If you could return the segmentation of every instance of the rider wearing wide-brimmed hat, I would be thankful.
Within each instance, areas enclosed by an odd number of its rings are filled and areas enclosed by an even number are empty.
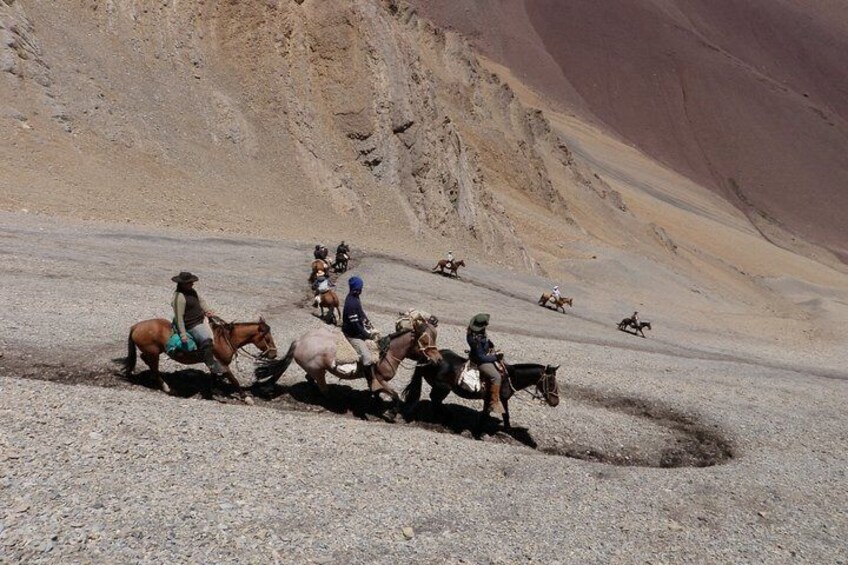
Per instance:
[[[214,375],[224,374],[224,369],[214,357],[213,345],[214,335],[206,319],[214,314],[204,301],[193,288],[194,283],[198,281],[198,277],[189,272],[182,272],[171,279],[177,286],[172,299],[172,305],[174,312],[174,322],[183,344],[188,344],[188,334],[193,338],[203,356],[203,361]]]
[[[470,350],[470,359],[478,368],[482,379],[486,384],[489,397],[488,405],[490,410],[498,414],[504,413],[500,400],[500,392],[502,380],[502,375],[496,364],[500,361],[500,354],[496,353],[494,345],[487,335],[486,331],[491,315],[484,313],[480,313],[473,317],[469,324],[467,331],[467,340]]]

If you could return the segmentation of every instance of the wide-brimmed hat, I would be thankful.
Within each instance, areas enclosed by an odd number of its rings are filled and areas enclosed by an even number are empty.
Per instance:
[[[316,273],[316,276],[324,276],[325,274],[326,273],[322,270],[318,270]]]
[[[475,332],[479,332],[485,330],[489,323],[490,317],[489,313],[479,313],[472,318],[469,325],[469,329]]]
[[[189,272],[180,272],[179,274],[171,278],[172,281],[179,284],[183,284],[195,282],[199,280],[198,277]]]

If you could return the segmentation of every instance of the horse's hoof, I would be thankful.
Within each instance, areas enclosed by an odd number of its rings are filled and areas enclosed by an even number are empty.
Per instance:
[[[248,395],[245,395],[242,399],[245,404],[250,406],[254,406],[255,402],[252,396]]]
[[[160,387],[163,393],[164,392],[166,394],[171,394],[171,389],[167,384],[163,382]]]

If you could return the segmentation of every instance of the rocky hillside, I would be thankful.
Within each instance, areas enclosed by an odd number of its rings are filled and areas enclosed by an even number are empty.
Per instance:
[[[293,237],[355,237],[391,247],[452,248],[534,269],[534,234],[516,227],[516,201],[562,226],[562,233],[581,233],[569,209],[570,190],[617,212],[624,205],[571,154],[540,111],[524,106],[503,81],[482,66],[463,37],[436,28],[401,1],[379,0],[237,2],[98,0],[0,2],[0,128],[5,165],[0,170],[0,207],[86,217],[158,223],[190,229],[217,229]]]
[[[848,3],[832,0],[636,0],[599,2],[594,0],[517,0],[513,2],[490,2],[486,0],[412,0],[425,16],[472,39],[476,47],[513,70],[522,79],[560,103],[599,122],[659,160],[732,201],[768,237],[780,245],[798,250],[791,237],[774,237],[774,229],[786,230],[830,248],[844,260],[848,257],[848,229],[842,215],[848,204],[848,109]]]

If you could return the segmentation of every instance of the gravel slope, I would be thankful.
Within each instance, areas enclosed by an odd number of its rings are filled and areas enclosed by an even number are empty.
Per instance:
[[[481,267],[469,268],[466,283],[429,275],[409,261],[375,255],[360,259],[355,269],[366,279],[365,307],[384,329],[398,309],[416,304],[441,316],[439,344],[461,351],[464,322],[480,308],[494,313],[493,337],[514,361],[560,363],[561,405],[554,409],[527,402],[513,402],[514,437],[500,433],[475,442],[464,429],[474,405],[450,396],[456,429],[435,423],[391,424],[360,410],[362,384],[334,385],[330,402],[322,400],[304,383],[300,369],[290,369],[273,395],[257,396],[257,406],[235,403],[220,386],[210,402],[186,383],[175,398],[112,376],[108,359],[124,354],[127,327],[140,318],[167,315],[171,272],[189,268],[201,276],[199,288],[224,318],[244,320],[264,313],[281,348],[317,321],[303,305],[308,246],[244,239],[218,239],[6,215],[0,233],[0,352],[0,562],[204,561],[355,562],[783,562],[846,562],[848,489],[845,479],[848,421],[844,409],[846,375],[838,369],[844,352],[835,350],[811,363],[788,347],[781,358],[755,340],[733,333],[705,336],[687,330],[682,312],[671,334],[662,323],[646,341],[623,334],[608,326],[604,303],[578,303],[565,317],[531,306],[542,280]],[[653,468],[661,454],[707,433],[723,441],[733,458],[712,467]],[[245,384],[251,383],[250,364],[242,360],[237,373]],[[169,374],[171,382],[199,380],[195,372]],[[411,373],[404,369],[393,383],[404,386]]]

